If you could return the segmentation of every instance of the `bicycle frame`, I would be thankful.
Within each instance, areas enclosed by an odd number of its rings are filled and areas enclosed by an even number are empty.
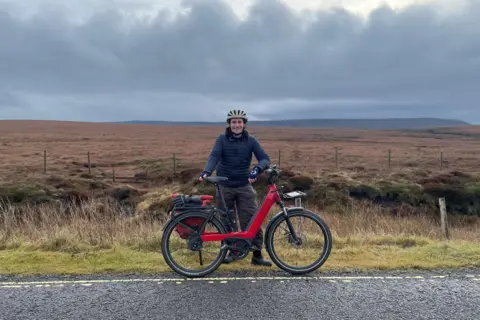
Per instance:
[[[282,203],[278,191],[276,184],[270,184],[267,193],[261,205],[258,210],[257,210],[246,231],[236,232],[232,232],[223,234],[216,232],[205,232],[201,234],[201,238],[203,242],[216,241],[220,241],[232,238],[243,239],[253,239],[267,216],[272,206],[276,203]]]

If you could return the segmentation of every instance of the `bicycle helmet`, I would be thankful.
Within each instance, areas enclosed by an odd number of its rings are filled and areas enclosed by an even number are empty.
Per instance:
[[[246,123],[248,122],[248,118],[246,113],[242,110],[238,109],[232,109],[234,110],[230,110],[227,116],[227,122],[229,123],[232,118],[241,118],[245,121],[243,122]]]

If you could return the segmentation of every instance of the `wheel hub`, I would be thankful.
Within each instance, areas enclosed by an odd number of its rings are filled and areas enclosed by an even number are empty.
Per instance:
[[[192,233],[189,238],[188,243],[188,249],[194,251],[199,251],[201,250],[203,246],[203,242],[201,238],[198,233]]]
[[[293,244],[296,248],[300,247],[303,243],[302,239],[297,234],[297,239],[296,241],[291,233],[288,233],[287,238],[289,243]]]

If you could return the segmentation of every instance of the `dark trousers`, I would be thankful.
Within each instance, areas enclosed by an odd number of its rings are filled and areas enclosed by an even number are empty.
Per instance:
[[[233,188],[223,186],[219,186],[225,200],[226,205],[228,209],[237,209],[238,217],[242,231],[246,231],[251,219],[257,211],[256,192],[250,183],[248,186]],[[263,230],[260,228],[253,240],[253,244],[260,250],[262,249],[263,241]],[[224,209],[220,196],[217,191],[216,199],[218,208]]]

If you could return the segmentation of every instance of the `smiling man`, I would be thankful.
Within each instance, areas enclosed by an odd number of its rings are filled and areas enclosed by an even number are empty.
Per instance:
[[[224,176],[229,180],[218,184],[223,194],[227,208],[233,212],[236,205],[242,231],[245,231],[251,219],[257,210],[256,193],[251,184],[255,182],[258,175],[264,171],[270,164],[270,158],[260,145],[256,138],[248,133],[246,129],[246,124],[248,120],[247,114],[242,110],[235,109],[230,111],[227,116],[227,121],[228,125],[225,132],[219,135],[212,149],[207,163],[204,170],[201,174],[200,179],[202,182],[204,177],[210,176],[216,168],[217,176]],[[261,228],[257,233],[253,241],[254,248],[252,260],[252,264],[256,265],[271,266],[271,262],[263,258],[262,253],[263,235],[263,231]],[[252,157],[253,153],[259,163],[250,171]],[[225,259],[223,263],[228,263],[232,262],[234,258],[230,252]],[[231,217],[234,222],[232,229],[237,232],[236,223],[234,217]],[[217,205],[222,208],[221,201],[217,193]]]

